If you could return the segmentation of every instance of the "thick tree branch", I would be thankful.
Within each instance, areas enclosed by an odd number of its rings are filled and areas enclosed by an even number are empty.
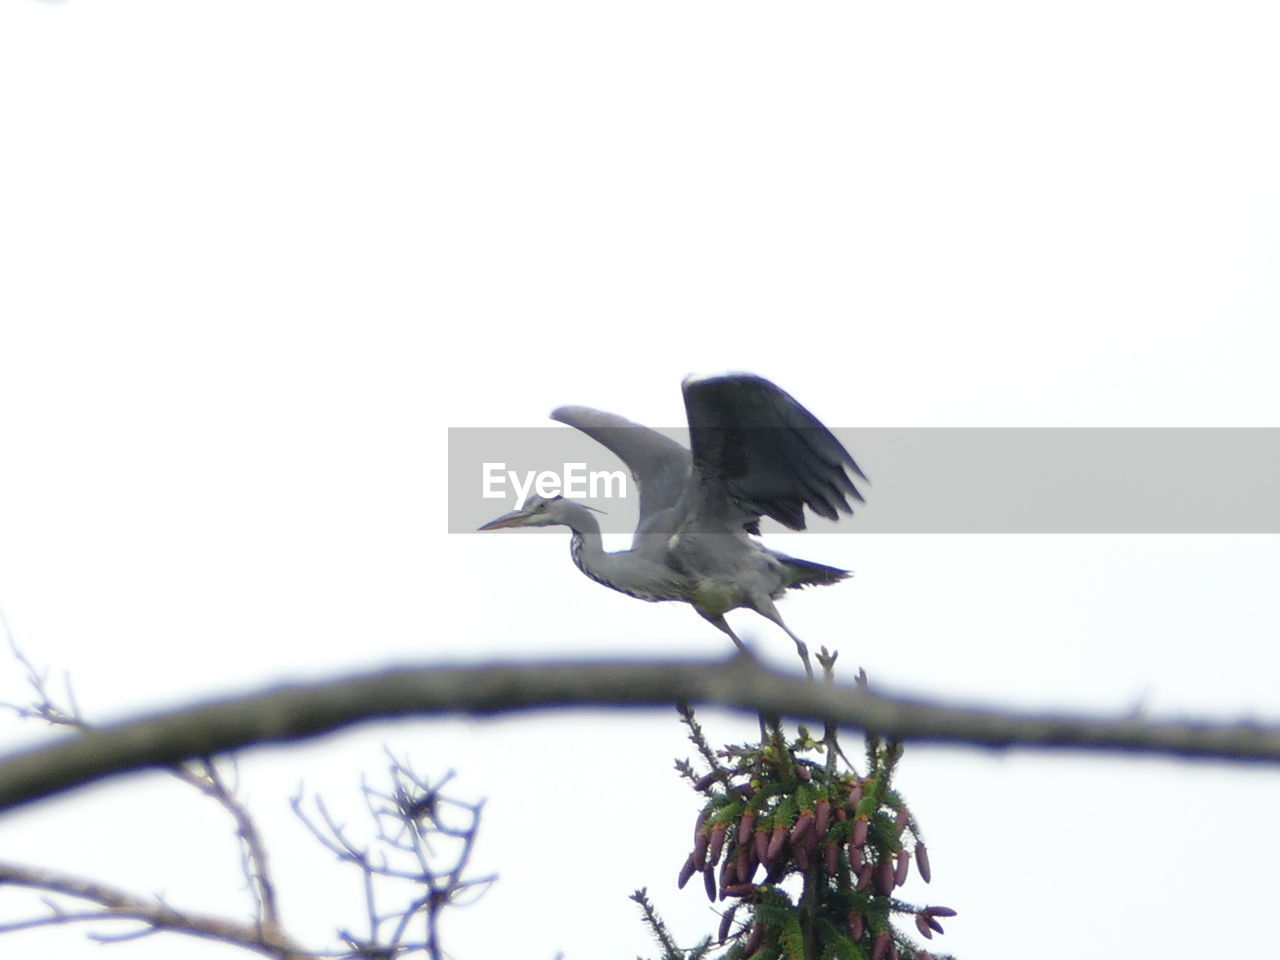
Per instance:
[[[113,775],[216,754],[252,745],[318,736],[358,722],[415,715],[467,714],[482,715],[566,706],[629,707],[682,703],[714,705],[837,723],[913,742],[952,743],[1005,748],[1013,745],[1128,751],[1240,761],[1280,761],[1280,726],[1241,722],[1233,724],[1189,720],[1156,722],[1133,716],[1110,719],[1082,715],[1025,713],[939,705],[837,684],[819,684],[767,671],[749,658],[726,661],[504,663],[391,669],[319,683],[282,685],[259,693],[229,698],[94,729],[0,761],[0,810],[11,808]]]

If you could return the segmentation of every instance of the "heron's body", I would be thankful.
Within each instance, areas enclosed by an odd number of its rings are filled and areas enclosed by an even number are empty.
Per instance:
[[[582,407],[564,407],[553,412],[553,418],[577,427],[616,453],[630,467],[640,492],[640,518],[630,550],[605,552],[598,523],[590,507],[562,498],[534,498],[519,509],[480,528],[560,524],[572,529],[571,552],[574,562],[591,580],[645,601],[685,601],[742,647],[723,615],[734,608],[750,608],[779,625],[793,638],[809,670],[806,647],[784,624],[773,603],[790,588],[836,583],[848,576],[848,571],[787,556],[763,546],[756,538],[760,516],[769,516],[794,529],[804,529],[804,506],[834,520],[838,511],[851,512],[846,496],[862,499],[844,468],[863,476],[848,452],[822,424],[787,394],[761,377],[734,375],[703,380],[686,380],[684,390],[690,425],[692,452],[661,434],[611,414]]]
[[[564,522],[573,532],[570,545],[573,562],[588,578],[633,597],[651,601],[686,601],[706,616],[717,616],[737,607],[754,607],[757,597],[779,599],[788,588],[834,583],[850,575],[848,571],[794,558],[767,548],[741,531],[736,533],[678,532],[664,538],[661,534],[641,535],[633,549],[609,553],[603,549],[598,521],[585,507],[569,502]]]

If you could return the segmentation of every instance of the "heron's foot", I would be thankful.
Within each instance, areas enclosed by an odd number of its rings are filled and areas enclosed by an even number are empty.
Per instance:
[[[814,678],[814,674],[807,646],[804,642],[793,636],[793,639],[796,645],[798,653],[802,661],[807,678],[811,680]]]

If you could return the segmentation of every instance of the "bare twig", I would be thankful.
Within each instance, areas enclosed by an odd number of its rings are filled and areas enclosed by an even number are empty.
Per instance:
[[[24,670],[29,685],[36,694],[35,699],[30,704],[24,705],[5,703],[0,704],[13,711],[21,718],[37,718],[57,726],[66,726],[81,730],[88,729],[89,725],[82,716],[75,698],[69,676],[63,676],[67,707],[60,705],[48,688],[48,669],[39,669],[25,654],[18,645],[0,611],[0,625],[3,629],[12,654]]]
[[[247,885],[255,900],[255,915],[260,926],[270,928],[280,927],[281,921],[277,896],[269,865],[266,847],[255,822],[247,808],[237,797],[235,785],[229,786],[218,767],[208,758],[202,758],[191,763],[174,769],[175,775],[213,799],[229,813],[235,822],[242,855],[242,867]],[[238,776],[233,758],[231,762],[233,774]]]
[[[229,943],[281,960],[309,960],[313,955],[301,949],[277,929],[257,924],[251,926],[214,916],[176,910],[158,900],[147,900],[113,886],[47,869],[0,861],[0,882],[86,901],[98,905],[102,909],[69,912],[49,901],[50,912],[47,916],[0,924],[0,933],[84,921],[132,921],[142,924],[142,928],[119,936],[97,934],[94,939],[105,940],[131,939],[153,932],[166,931]]]
[[[243,868],[247,887],[254,896],[256,921],[263,930],[279,929],[281,923],[277,897],[269,868],[266,849],[256,825],[247,808],[236,796],[236,785],[228,785],[220,770],[209,757],[199,757],[188,763],[170,764],[170,772],[179,779],[217,802],[233,819],[241,846]],[[48,671],[37,668],[17,644],[7,626],[3,623],[8,643],[15,658],[23,668],[35,696],[29,705],[7,705],[21,717],[42,719],[52,725],[71,727],[82,732],[93,730],[93,725],[84,717],[75,700],[69,676],[64,679],[67,705],[60,704],[50,691],[47,680]],[[238,780],[238,771],[232,758],[231,765],[233,775]]]
[[[283,931],[275,885],[269,867],[265,843],[252,816],[238,796],[238,769],[233,758],[221,766],[205,755],[164,765],[180,780],[218,803],[235,821],[246,884],[254,899],[253,925],[171,908],[160,896],[150,900],[92,880],[35,867],[0,862],[0,883],[48,892],[42,899],[47,914],[0,924],[0,934],[62,924],[131,921],[136,925],[121,932],[89,932],[90,939],[103,943],[125,942],[164,932],[178,932],[240,946],[284,960],[333,957],[391,960],[418,951],[440,960],[439,918],[443,909],[485,889],[495,878],[465,878],[483,804],[467,804],[443,795],[441,789],[454,777],[451,771],[432,785],[389,753],[392,786],[389,793],[364,785],[362,794],[377,831],[372,846],[362,846],[351,839],[318,796],[315,803],[322,824],[309,820],[296,797],[293,809],[322,844],[341,860],[357,865],[363,872],[369,936],[337,931],[348,949],[304,954]],[[83,718],[67,687],[69,708],[58,703],[49,690],[46,674],[24,655],[10,636],[9,643],[36,696],[30,705],[8,705],[21,717],[36,718],[93,737],[103,733]],[[377,907],[377,893],[385,881],[409,882],[412,895],[402,908],[383,914]],[[409,924],[423,916],[425,939],[408,938]],[[91,901],[97,908],[68,910],[63,902],[69,898]],[[431,840],[454,843],[453,858],[441,857]],[[451,822],[448,814],[461,810],[466,816],[461,826]],[[382,933],[391,925],[389,942]]]
[[[368,932],[360,936],[346,929],[339,934],[357,956],[400,956],[418,949],[434,960],[444,956],[440,943],[439,922],[444,909],[484,890],[496,877],[466,878],[484,803],[467,803],[444,795],[441,788],[453,777],[452,770],[433,784],[416,774],[409,765],[390,755],[391,791],[382,792],[364,783],[362,790],[373,823],[374,841],[366,846],[352,839],[350,828],[333,817],[320,797],[314,799],[318,821],[307,813],[300,795],[291,800],[296,814],[323,845],[342,861],[355,865],[362,872]],[[425,936],[421,941],[408,939],[411,926],[420,917]],[[400,901],[398,908],[385,912],[378,904],[389,895]],[[443,841],[453,846],[448,854],[436,847]],[[379,851],[376,860],[369,851]]]

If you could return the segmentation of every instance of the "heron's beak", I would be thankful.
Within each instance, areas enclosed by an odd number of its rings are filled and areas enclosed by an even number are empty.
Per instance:
[[[533,517],[532,511],[527,508],[521,508],[498,517],[480,526],[477,531],[484,531],[526,525]]]

